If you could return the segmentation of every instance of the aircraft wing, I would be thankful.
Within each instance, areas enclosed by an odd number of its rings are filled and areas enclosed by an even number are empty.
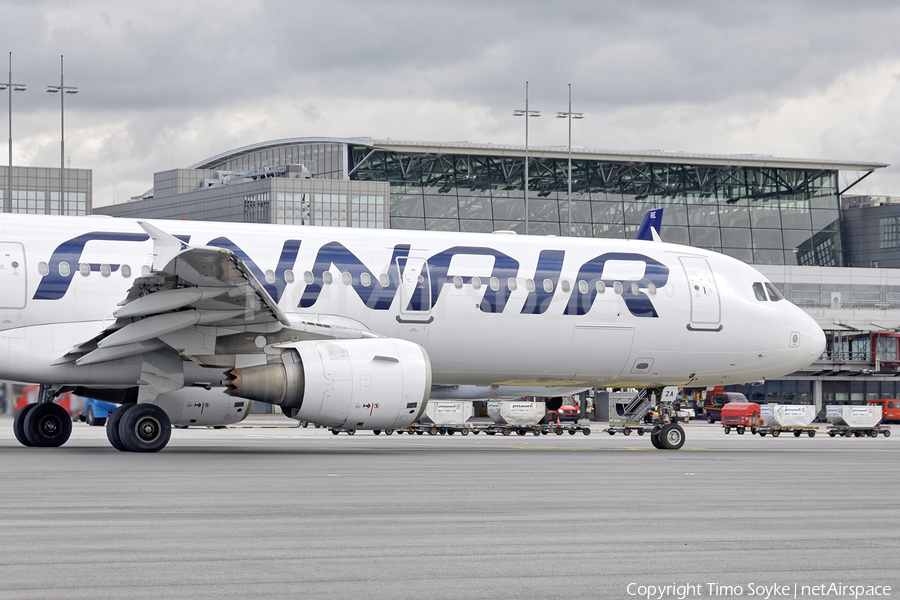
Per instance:
[[[72,362],[84,366],[140,355],[152,360],[153,354],[172,355],[174,350],[202,366],[230,368],[239,360],[244,364],[265,363],[267,353],[278,354],[277,344],[305,339],[378,337],[358,322],[348,319],[338,319],[307,321],[286,315],[239,257],[227,249],[203,246],[192,247],[149,223],[139,222],[154,242],[154,258],[150,274],[137,278],[113,315],[114,320],[98,335],[74,347],[53,364]],[[169,357],[167,370],[171,376],[173,360]]]

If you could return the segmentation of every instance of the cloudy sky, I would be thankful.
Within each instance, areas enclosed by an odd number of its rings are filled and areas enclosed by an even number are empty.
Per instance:
[[[60,55],[65,55],[65,85],[78,87],[78,94],[66,97],[66,153],[72,167],[93,169],[95,206],[121,202],[152,187],[153,172],[190,165],[226,150],[271,139],[316,136],[524,144],[524,121],[511,113],[525,106],[525,80],[529,80],[530,107],[544,116],[530,122],[530,144],[551,146],[567,144],[566,122],[553,116],[567,109],[567,83],[573,84],[573,110],[586,116],[573,127],[573,145],[602,149],[771,154],[776,156],[890,163],[853,189],[860,193],[900,195],[900,0],[645,1],[423,0],[279,0],[79,1],[0,0],[2,60],[12,51],[12,79],[29,87],[13,96],[14,164],[59,166],[60,100],[44,91],[60,82]],[[0,110],[7,111],[7,92],[0,93]],[[7,165],[4,143],[0,161]]]

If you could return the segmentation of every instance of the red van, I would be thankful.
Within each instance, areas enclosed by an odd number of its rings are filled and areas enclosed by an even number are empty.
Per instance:
[[[877,400],[871,400],[866,403],[870,405],[880,405],[882,408],[882,423],[896,423],[900,422],[900,399],[881,399]]]
[[[742,402],[730,402],[722,407],[721,412],[721,421],[724,428],[724,433],[728,434],[732,428],[735,428],[738,434],[744,434],[748,428],[754,435],[760,425],[760,407],[758,403]]]

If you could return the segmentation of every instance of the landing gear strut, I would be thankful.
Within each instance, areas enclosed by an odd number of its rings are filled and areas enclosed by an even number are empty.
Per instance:
[[[685,431],[675,419],[673,403],[677,395],[678,388],[670,386],[651,393],[651,397],[659,397],[658,415],[654,421],[655,425],[650,435],[652,445],[657,449],[672,450],[679,450],[685,444]]]

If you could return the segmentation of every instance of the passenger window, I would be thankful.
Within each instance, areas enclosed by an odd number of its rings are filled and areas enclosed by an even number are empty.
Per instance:
[[[379,281],[381,286],[384,287],[388,287],[390,284],[390,279],[388,275],[386,274],[381,274],[379,277]]]
[[[130,278],[131,276],[131,267],[128,265],[126,265],[122,264],[120,270],[121,273],[124,278]]]
[[[616,281],[613,286],[615,294],[621,295],[622,294],[624,290],[622,282]]]
[[[762,283],[758,282],[754,282],[752,286],[755,296],[758,301],[767,301],[767,299]]]
[[[473,276],[471,280],[472,285],[475,290],[480,289],[481,285],[481,278],[477,276]]]
[[[500,283],[498,278],[494,277],[491,277],[489,281],[489,285],[490,289],[494,291],[498,291],[500,287]]]
[[[561,283],[561,289],[563,293],[568,293],[570,290],[570,284],[567,280],[563,280]]]
[[[86,263],[81,263],[79,266],[79,271],[82,276],[86,277],[90,275],[91,269],[90,264]]]
[[[597,292],[601,294],[605,293],[606,287],[605,282],[601,281],[596,281],[596,286]]]
[[[651,295],[655,295],[657,291],[656,287],[653,283],[649,283],[647,287],[648,293]]]
[[[543,282],[543,290],[547,293],[549,293],[553,291],[553,282],[549,279],[544,279]]]
[[[294,281],[294,274],[292,270],[286,270],[284,273],[284,279],[287,284],[292,284]]]
[[[360,274],[360,283],[365,287],[369,287],[371,284],[371,275],[365,272]]]
[[[343,272],[341,275],[342,282],[346,285],[350,285],[352,282],[352,277],[351,273],[347,272]]]
[[[779,301],[784,299],[780,292],[776,289],[774,285],[769,282],[766,282],[765,285],[767,292],[768,290],[770,300],[774,302]]]
[[[535,284],[533,280],[531,279],[527,279],[525,283],[526,290],[530,293],[535,291]]]
[[[45,276],[49,274],[49,265],[45,262],[40,262],[38,265],[38,270],[40,275]]]
[[[105,277],[109,277],[111,273],[111,268],[109,264],[103,263],[100,267],[100,271],[102,276]]]
[[[304,274],[304,282],[308,285],[312,284],[314,281],[314,276],[312,272],[308,271],[307,270]]]
[[[463,280],[461,276],[457,275],[453,277],[453,284],[456,289],[461,289],[463,286]]]
[[[329,285],[333,283],[333,276],[331,272],[327,271],[323,273],[323,283],[327,285]]]
[[[264,275],[265,277],[265,281],[268,283],[275,283],[275,275],[274,271],[270,270],[266,270]]]
[[[580,293],[583,294],[587,294],[589,290],[589,287],[587,282],[583,280],[579,280],[578,283],[578,288]]]
[[[507,282],[507,286],[510,291],[515,291],[517,288],[517,280],[514,278],[508,278]]]

